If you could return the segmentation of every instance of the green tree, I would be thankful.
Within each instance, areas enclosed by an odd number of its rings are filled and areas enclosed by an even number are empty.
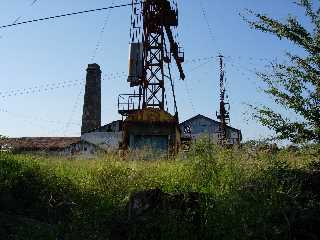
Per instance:
[[[279,105],[285,110],[293,112],[299,117],[289,118],[285,112],[278,112],[267,106],[253,106],[253,116],[263,125],[275,131],[277,139],[287,139],[295,143],[313,142],[320,143],[320,8],[316,9],[311,0],[298,0],[295,4],[299,5],[305,12],[305,16],[309,21],[311,25],[304,26],[295,16],[289,16],[284,23],[264,14],[260,14],[252,11],[248,11],[248,15],[243,19],[254,29],[275,35],[279,38],[288,40],[304,50],[304,57],[294,53],[287,53],[290,64],[284,64],[275,62],[271,63],[271,71],[267,73],[257,73],[259,78],[265,83],[264,91],[275,103]]]

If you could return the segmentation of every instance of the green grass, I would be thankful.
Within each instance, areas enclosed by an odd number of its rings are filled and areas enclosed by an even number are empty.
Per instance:
[[[93,159],[64,158],[39,155],[15,155],[1,153],[0,158],[0,239],[58,239],[120,239],[119,228],[125,237],[130,233],[132,239],[295,239],[308,239],[306,234],[316,234],[313,229],[294,227],[305,217],[304,212],[311,214],[319,212],[318,195],[306,187],[305,181],[308,171],[319,166],[319,146],[305,147],[297,151],[281,150],[275,154],[262,151],[254,151],[250,146],[239,149],[221,149],[204,141],[198,143],[188,154],[169,161],[132,161],[120,159],[117,155],[101,155]],[[160,216],[154,216],[154,222],[138,227],[140,233],[132,233],[133,229],[127,222],[127,206],[130,195],[135,191],[158,188],[165,192],[202,192],[200,224],[195,226],[188,218],[177,211],[164,213]],[[317,221],[312,219],[311,225]],[[154,233],[155,229],[161,233]]]

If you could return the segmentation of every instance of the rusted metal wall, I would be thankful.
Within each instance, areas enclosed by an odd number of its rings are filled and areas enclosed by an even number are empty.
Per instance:
[[[180,146],[180,140],[181,136],[179,127],[176,118],[164,111],[159,109],[146,109],[139,111],[135,114],[130,115],[124,122],[124,135],[123,148],[128,149],[137,149],[150,148],[155,150],[153,151],[159,151],[157,150],[165,151],[170,154],[177,152]]]

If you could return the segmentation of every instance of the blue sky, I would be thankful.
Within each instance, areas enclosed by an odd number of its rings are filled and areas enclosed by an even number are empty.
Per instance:
[[[80,129],[84,86],[79,83],[85,78],[87,64],[91,62],[98,41],[100,44],[94,61],[101,66],[104,77],[102,89],[102,122],[107,123],[121,118],[117,112],[117,94],[132,92],[126,81],[131,8],[110,10],[14,27],[0,30],[0,134],[13,137],[32,136],[76,136],[80,134]],[[268,60],[277,59],[282,60],[286,51],[296,50],[293,45],[285,41],[280,41],[276,37],[250,29],[238,14],[248,9],[269,14],[283,21],[290,13],[302,17],[304,12],[289,0],[223,0],[178,0],[180,17],[179,38],[184,48],[187,62],[184,66],[187,77],[185,82],[175,79],[180,120],[184,120],[199,113],[214,118],[218,105],[218,87],[219,75],[217,58],[207,63],[205,58],[215,56],[221,53],[226,56],[226,72],[231,108],[231,125],[242,130],[245,139],[264,137],[272,133],[254,121],[249,120],[245,103],[258,104],[271,102],[258,89],[261,84],[253,73],[255,69],[264,70]],[[1,0],[0,5],[0,25],[10,24],[20,17],[19,21],[77,11],[131,2],[129,0],[80,0],[76,1],[56,0],[39,0],[31,7],[32,0]],[[208,21],[204,19],[203,8]],[[174,76],[179,76],[176,70]],[[11,93],[18,90],[18,94]],[[208,29],[209,24],[211,33]]]

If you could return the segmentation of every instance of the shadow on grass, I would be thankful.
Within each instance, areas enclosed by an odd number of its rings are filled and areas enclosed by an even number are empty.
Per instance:
[[[0,239],[139,239],[288,239],[320,239],[319,183],[320,175],[314,163],[309,170],[292,168],[284,161],[275,160],[267,165],[264,169],[249,177],[243,178],[244,173],[234,160],[241,156],[231,151],[223,153],[216,152],[206,152],[200,149],[195,158],[187,166],[191,171],[180,179],[175,176],[156,173],[149,174],[148,171],[158,171],[157,167],[136,170],[122,163],[118,165],[109,164],[93,173],[95,182],[84,188],[74,182],[71,175],[59,175],[52,169],[40,167],[39,163],[29,159],[22,160],[13,155],[0,155]],[[197,222],[193,219],[195,215],[191,211],[173,203],[166,207],[156,207],[152,210],[133,220],[128,218],[127,204],[131,193],[156,187],[169,188],[168,184],[174,184],[179,192],[179,186],[184,189],[184,183],[172,183],[172,178],[179,180],[191,177],[185,181],[195,184],[194,189],[201,191],[200,208],[196,210]],[[214,187],[223,186],[227,184],[221,194]],[[232,158],[234,162],[221,162],[221,158]],[[182,199],[172,201],[177,203]],[[166,168],[159,168],[162,172]]]

